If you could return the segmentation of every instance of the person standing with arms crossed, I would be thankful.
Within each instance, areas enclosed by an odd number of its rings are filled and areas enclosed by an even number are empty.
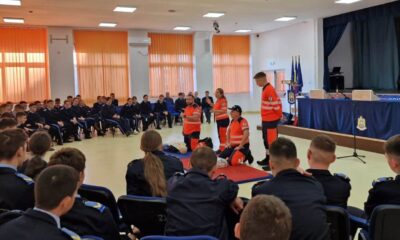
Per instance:
[[[224,94],[224,90],[221,88],[217,88],[215,92],[215,96],[217,100],[215,104],[210,101],[212,100],[208,99],[207,98],[207,102],[213,109],[214,114],[217,124],[218,133],[220,144],[219,149],[217,152],[217,154],[221,153],[225,149],[227,134],[227,129],[229,125],[230,121],[229,120],[229,116],[227,112],[228,108],[228,103],[226,98]]]
[[[266,151],[266,155],[264,159],[256,162],[263,167],[264,170],[268,171],[270,170],[269,161],[269,146],[277,139],[278,135],[277,127],[279,122],[282,117],[282,104],[279,96],[274,88],[267,80],[266,74],[263,72],[259,72],[254,76],[257,86],[262,87],[261,106],[262,130],[263,141]]]
[[[183,119],[183,129],[184,141],[187,147],[188,152],[193,151],[195,150],[198,144],[200,136],[201,126],[201,107],[196,104],[195,100],[193,95],[188,95],[186,98],[186,106],[183,113],[181,115]]]

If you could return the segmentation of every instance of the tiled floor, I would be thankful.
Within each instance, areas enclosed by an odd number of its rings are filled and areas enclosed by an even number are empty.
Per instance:
[[[100,185],[105,186],[111,189],[117,197],[126,193],[125,174],[127,164],[132,160],[144,156],[139,147],[141,135],[127,137],[117,134],[114,138],[109,135],[105,137],[96,137],[90,140],[84,140],[81,142],[66,144],[65,147],[74,147],[78,148],[84,152],[87,158],[86,178],[85,182],[89,184]],[[360,151],[360,154],[366,155],[366,165],[353,158],[337,160],[332,166],[332,172],[338,172],[347,174],[351,178],[352,190],[349,205],[362,207],[368,195],[368,191],[371,186],[371,182],[378,177],[394,175],[387,166],[384,155],[364,151]],[[256,125],[260,122],[258,114],[247,114],[244,116],[248,119],[251,129],[251,149],[256,159],[262,158],[264,154],[261,132],[256,130]],[[181,126],[176,126],[172,129],[162,129],[160,132],[163,137],[164,143],[179,142],[183,140],[181,134],[182,129]],[[296,144],[302,167],[307,168],[306,154],[310,141],[299,138],[290,137]],[[216,125],[212,123],[211,125],[203,125],[202,130],[201,137],[212,136],[214,143],[218,143]],[[240,184],[240,196],[250,197],[251,187],[254,183]],[[352,149],[340,147],[337,148],[337,156],[352,155]],[[257,167],[256,163],[252,164]]]

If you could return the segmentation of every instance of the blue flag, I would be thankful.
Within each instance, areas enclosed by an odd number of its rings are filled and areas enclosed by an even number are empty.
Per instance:
[[[292,61],[291,76],[291,80],[293,84],[296,82],[296,64],[294,60],[294,57],[292,57]],[[288,90],[292,91],[294,90],[292,85],[291,88]]]
[[[300,59],[300,55],[298,58],[296,69],[297,86],[296,89],[297,90],[296,93],[302,92],[303,83],[301,67]]]

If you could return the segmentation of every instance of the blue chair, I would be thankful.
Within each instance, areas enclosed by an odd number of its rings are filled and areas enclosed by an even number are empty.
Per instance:
[[[166,236],[149,236],[141,238],[141,240],[218,240],[217,238],[209,236],[201,235],[197,236],[186,236],[182,237]]]
[[[351,240],[350,227],[350,223],[349,216],[346,210],[340,207],[334,206],[326,206],[327,219],[330,230],[330,239],[333,240]]]
[[[175,110],[175,108],[174,104],[168,103],[167,101],[167,110],[171,115],[171,116],[175,122],[176,117],[179,117],[180,119],[180,122],[182,122],[181,120],[182,120],[180,116],[180,113]]]
[[[376,207],[373,211],[369,221],[368,222],[364,222],[364,226],[359,235],[359,239],[366,240],[395,240],[399,239],[400,233],[400,228],[397,226],[400,221],[400,205],[381,205]]]
[[[119,197],[118,202],[117,201],[124,222],[128,225],[133,225],[140,230],[141,236],[156,235],[160,235],[164,234],[164,230],[166,221],[166,201],[164,198],[152,197],[139,196],[131,195],[126,195]]]

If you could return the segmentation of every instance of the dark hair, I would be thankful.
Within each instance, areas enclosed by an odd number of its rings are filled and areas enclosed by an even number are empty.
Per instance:
[[[15,127],[17,126],[17,123],[15,119],[13,118],[1,118],[0,121],[0,130],[2,130]]]
[[[386,154],[390,154],[394,155],[398,157],[400,157],[400,135],[395,135],[388,139],[384,145],[384,150]]]
[[[0,159],[3,159],[8,160],[14,157],[14,156],[21,147],[24,147],[28,138],[24,131],[21,129],[9,129],[2,132],[0,132]]]
[[[70,94],[68,97],[67,95],[67,99],[72,98],[73,98]]]
[[[6,112],[2,114],[1,114],[0,118],[14,118],[14,115],[10,112]]]
[[[55,102],[61,102],[61,99],[59,98],[55,98]]]
[[[16,114],[16,118],[18,118],[23,117],[28,115],[24,112],[17,112]]]
[[[146,94],[142,96],[144,97],[142,98],[148,97],[148,95]]]
[[[63,148],[53,153],[50,158],[49,165],[50,166],[61,164],[62,165],[67,165],[74,168],[75,170],[79,172],[83,172],[85,169],[85,165],[86,159],[84,154],[79,150],[75,148]]]
[[[286,159],[290,159],[297,158],[297,152],[295,144],[289,139],[284,137],[279,137],[278,139],[271,144],[269,151],[272,156],[278,157],[282,157]]]
[[[41,209],[46,210],[52,210],[56,208],[61,202],[65,197],[73,197],[77,189],[79,179],[79,175],[77,171],[71,167],[58,165],[59,166],[52,166],[47,168],[39,174],[36,180],[35,185],[35,206]]]
[[[110,93],[110,97],[112,95],[116,95],[114,93]]]
[[[31,136],[28,143],[29,149],[34,155],[42,156],[51,148],[52,140],[49,134],[45,131],[38,131],[31,135]]]
[[[134,96],[132,97],[132,101],[133,99],[137,100],[137,98],[138,97]]]
[[[25,101],[20,101],[19,104],[27,104],[27,102]]]
[[[325,152],[334,153],[336,149],[336,144],[333,140],[333,139],[326,135],[321,135],[317,136],[312,139],[311,146],[316,148]]]
[[[283,201],[276,197],[271,195],[260,195],[253,198],[248,204],[241,215],[240,222],[240,240],[288,240],[291,234],[292,220],[290,211]],[[267,227],[259,227],[262,225],[269,226]]]
[[[158,98],[163,97],[165,96],[162,94],[158,96],[160,97]]]
[[[266,76],[267,75],[263,72],[258,72],[258,73],[254,75],[253,79],[265,78]]]
[[[20,104],[16,104],[14,107],[14,112],[17,112],[18,114],[19,110],[21,111],[25,111],[26,110],[24,106],[22,105],[24,104],[18,103]]]
[[[24,162],[23,162],[22,166],[18,168],[18,171],[21,172],[31,178],[34,179],[38,176],[37,175],[41,173],[47,166],[48,165],[46,161],[44,161],[41,157],[37,156],[34,157]]]
[[[47,100],[47,103],[51,103],[55,102],[51,99]]]
[[[209,172],[213,169],[217,162],[217,157],[215,153],[211,148],[207,147],[200,147],[195,150],[194,150],[190,159],[190,162],[193,168],[196,168],[204,171]]]

